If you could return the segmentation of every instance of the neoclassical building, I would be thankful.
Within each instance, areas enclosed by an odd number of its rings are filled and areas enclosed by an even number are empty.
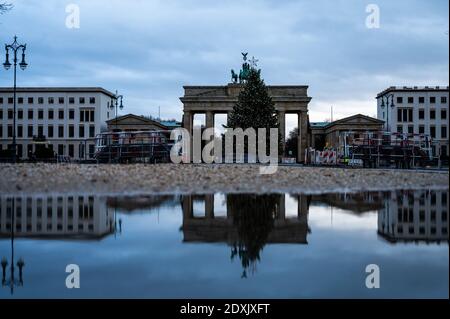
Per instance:
[[[214,128],[214,118],[216,114],[229,114],[238,100],[238,96],[245,85],[241,83],[231,83],[224,86],[184,86],[184,96],[180,98],[183,105],[183,127],[192,133],[194,114],[205,114],[205,123],[207,128]],[[305,150],[308,146],[308,105],[311,100],[307,92],[309,86],[301,85],[279,85],[275,86],[268,86],[268,92],[274,102],[276,111],[278,112],[279,126],[283,145],[285,141],[285,118],[286,114],[298,114],[299,139],[298,140],[298,152],[297,157],[299,162],[303,160]]]

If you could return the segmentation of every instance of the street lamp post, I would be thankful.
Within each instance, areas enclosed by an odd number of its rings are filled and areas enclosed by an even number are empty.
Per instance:
[[[110,102],[108,105],[108,106],[110,109],[114,109],[115,107],[115,123],[116,129],[117,131],[117,126],[118,108],[123,109],[123,95],[118,95],[118,91],[116,90],[114,97],[112,97]],[[120,99],[120,103],[119,105],[119,101]]]
[[[385,110],[384,109],[386,106],[386,117],[387,115],[386,126],[387,130],[390,131],[389,124],[389,115],[390,109],[389,111],[389,106],[390,106],[392,110],[395,106],[394,101],[394,94],[390,93],[391,94],[383,95],[381,98],[382,102],[381,105],[381,109]],[[391,103],[389,105],[389,99]]]
[[[16,144],[16,77],[17,61],[18,63],[17,56],[17,52],[22,49],[22,59],[19,65],[22,70],[25,70],[28,65],[25,61],[25,56],[26,44],[22,45],[17,42],[17,36],[15,36],[13,44],[5,44],[6,56],[5,61],[3,65],[6,70],[9,70],[12,65],[9,60],[9,51],[13,52],[14,76],[14,91],[13,89],[14,98],[13,105],[14,103],[13,116],[13,141],[12,145],[13,153],[13,158],[14,164],[17,159]]]

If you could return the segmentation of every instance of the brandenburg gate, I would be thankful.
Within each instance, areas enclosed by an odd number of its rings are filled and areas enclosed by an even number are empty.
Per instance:
[[[205,114],[205,124],[207,128],[214,128],[214,114],[230,114],[238,99],[239,92],[243,89],[244,84],[235,83],[231,83],[225,86],[184,86],[184,96],[180,98],[183,104],[183,127],[189,131],[192,137],[193,121],[195,114]],[[275,105],[279,120],[279,127],[283,145],[285,142],[285,118],[286,114],[297,114],[299,132],[298,147],[297,162],[303,162],[305,149],[307,148],[308,138],[308,105],[311,99],[307,93],[308,86],[298,85],[278,85],[276,86],[268,86],[268,91]]]
[[[247,62],[247,53],[242,53],[244,62],[239,75],[231,70],[232,78],[232,82],[225,86],[184,86],[184,96],[180,98],[183,105],[183,127],[190,132],[191,136],[193,131],[193,120],[195,114],[205,114],[205,124],[206,128],[214,128],[214,120],[215,114],[230,114],[238,100],[239,93],[243,90],[250,68],[256,68],[256,60],[254,58],[250,61],[251,65]],[[298,114],[298,128],[299,132],[297,162],[303,162],[305,151],[308,145],[308,105],[311,100],[307,93],[308,86],[302,85],[272,85],[267,87],[269,95],[275,104],[275,108],[278,114],[280,135],[284,147],[285,144],[285,120],[286,114]]]

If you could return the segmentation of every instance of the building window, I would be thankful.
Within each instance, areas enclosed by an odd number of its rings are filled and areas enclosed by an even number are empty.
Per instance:
[[[95,116],[94,110],[84,109],[82,110],[80,110],[80,122],[94,122]]]
[[[95,137],[95,127],[94,125],[90,125],[89,128],[89,137],[91,138]]]
[[[447,128],[446,126],[442,126],[441,129],[441,137],[442,139],[446,139],[447,137]]]
[[[58,128],[58,136],[59,138],[63,138],[64,136],[64,127],[63,125],[59,125]]]
[[[398,108],[397,111],[397,121],[400,122],[413,122],[413,109],[411,108]]]
[[[414,97],[408,97],[408,104],[413,104],[414,102]]]
[[[425,102],[425,97],[419,97],[419,104],[424,104]]]
[[[38,127],[38,137],[43,137],[44,135],[43,131],[43,127],[44,126],[40,125]]]
[[[54,104],[54,98],[53,97],[49,97],[48,100],[48,104]]]
[[[443,96],[441,98],[441,104],[446,104],[447,102],[447,97]]]
[[[69,144],[68,147],[68,153],[70,154],[67,154],[71,157],[74,157],[74,146],[73,144]]]
[[[95,149],[95,145],[91,144],[89,146],[89,157],[93,158],[92,157],[94,156]]]
[[[29,110],[28,111],[28,119],[33,119],[33,110],[31,109]]]
[[[430,136],[433,138],[437,137],[436,136],[436,130],[435,126],[430,126]]]
[[[64,145],[62,144],[58,144],[58,155],[63,156],[64,154]]]
[[[72,120],[74,119],[74,115],[75,111],[74,109],[69,109],[69,119]]]
[[[28,135],[27,134],[28,138],[32,138],[33,136],[33,127],[32,125],[28,125],[28,133],[27,131]]]
[[[38,97],[38,104],[44,104],[44,98],[42,97]]]
[[[418,113],[419,119],[419,120],[423,120],[425,117],[425,110],[423,109],[419,109]]]
[[[3,127],[4,126],[0,125],[0,138],[4,137],[3,136]],[[1,149],[2,145],[0,143],[0,150],[2,150],[2,147]]]
[[[53,109],[49,109],[48,112],[48,119],[54,119],[54,110]]]
[[[431,109],[430,112],[430,119],[433,120],[436,118],[436,113],[435,109]]]
[[[409,134],[413,134],[414,132],[414,127],[411,125],[409,125],[408,128],[408,132]]]
[[[13,97],[8,97],[8,104],[13,104],[14,102],[14,101]]]
[[[69,125],[68,130],[68,132],[69,138],[73,138],[74,136],[74,127],[73,125]]]
[[[90,97],[89,102],[91,104],[95,104],[96,102],[96,101],[95,97]]]
[[[3,110],[0,109],[0,119],[3,119]]]
[[[7,135],[9,138],[13,136],[13,127],[12,125],[8,125],[7,130]]]
[[[4,102],[4,101],[3,97],[0,97],[0,104],[3,104]]]
[[[48,126],[48,136],[49,138],[53,138],[54,134],[54,130],[53,125],[49,125],[51,126]]]
[[[22,125],[18,125],[17,130],[17,136],[20,138],[24,137],[23,136],[23,127]]]
[[[446,109],[441,109],[441,119],[447,119],[447,113]]]
[[[64,119],[64,110],[63,109],[59,109],[58,114],[58,118],[60,119]]]
[[[18,111],[18,119],[23,119],[23,111],[24,110],[20,109]]]
[[[84,133],[84,125],[80,125],[79,128],[79,136],[80,138],[84,138],[85,134]]]
[[[19,97],[18,100],[18,104],[23,104],[24,102],[24,98],[23,97]]]
[[[84,97],[80,97],[79,100],[79,104],[85,104],[85,98]]]
[[[43,109],[39,109],[38,112],[38,119],[42,120],[44,117],[44,111]]]
[[[425,129],[424,125],[419,125],[419,134],[424,134],[425,133]]]
[[[403,97],[397,97],[397,103],[399,104],[403,103]]]
[[[399,133],[403,133],[403,127],[400,125],[398,125],[397,128],[397,132]]]
[[[431,104],[435,104],[436,102],[436,97],[430,97],[430,102]]]
[[[14,113],[13,114],[13,109],[8,109],[8,119],[13,119]]]
[[[34,98],[32,97],[28,97],[28,104],[34,104]]]
[[[64,104],[64,97],[59,97],[58,100],[59,105],[60,104]]]
[[[69,97],[69,104],[74,104],[75,102],[75,98],[73,97]]]

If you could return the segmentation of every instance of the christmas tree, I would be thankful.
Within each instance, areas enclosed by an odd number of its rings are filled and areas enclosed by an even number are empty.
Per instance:
[[[270,136],[270,128],[279,128],[278,118],[274,103],[268,93],[268,90],[263,79],[261,79],[261,72],[252,67],[249,72],[248,78],[244,85],[243,89],[238,96],[238,100],[228,118],[227,127],[235,129],[241,127],[244,131],[248,128],[253,128],[257,132],[259,128],[266,128],[266,153],[269,154]],[[279,143],[278,151],[282,151],[281,140],[281,135],[279,134]]]

